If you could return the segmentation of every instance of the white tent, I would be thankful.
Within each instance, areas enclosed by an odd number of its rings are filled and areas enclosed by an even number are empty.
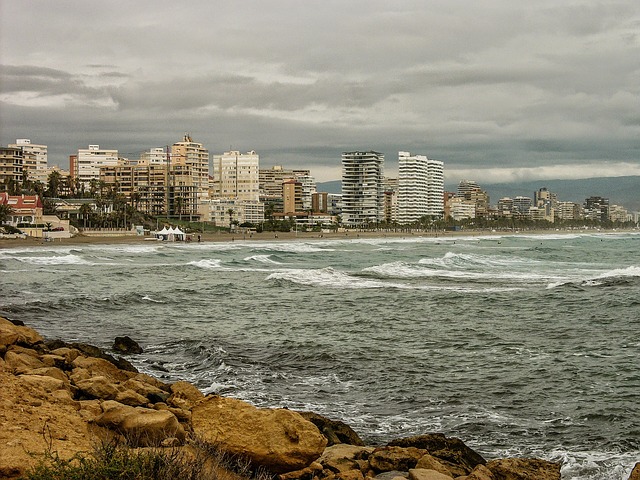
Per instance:
[[[169,234],[169,230],[167,230],[166,225],[163,229],[155,233],[156,238],[161,238],[164,240],[166,240]]]

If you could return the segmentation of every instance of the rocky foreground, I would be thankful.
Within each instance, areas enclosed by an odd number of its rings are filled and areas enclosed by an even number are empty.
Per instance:
[[[62,459],[92,450],[97,442],[112,438],[121,438],[133,447],[145,447],[180,449],[192,439],[196,438],[230,454],[246,457],[252,465],[284,480],[362,480],[369,478],[383,480],[521,480],[560,480],[560,464],[538,459],[511,458],[487,460],[457,439],[438,434],[428,434],[394,441],[385,446],[366,446],[354,431],[346,425],[309,412],[296,412],[285,409],[260,409],[238,400],[213,395],[205,396],[194,386],[185,382],[167,384],[138,371],[124,359],[114,357],[91,345],[44,340],[35,330],[0,317],[0,478],[17,478],[41,460],[44,452],[56,452]],[[640,462],[630,475],[630,480],[640,480]],[[124,349],[128,345],[115,345]]]

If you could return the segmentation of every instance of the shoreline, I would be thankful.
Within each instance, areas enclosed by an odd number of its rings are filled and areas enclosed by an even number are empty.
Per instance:
[[[556,235],[633,233],[640,234],[640,229],[592,229],[569,230],[565,229],[529,230],[520,230],[514,231],[506,230],[470,229],[469,230],[429,232],[425,231],[402,232],[394,231],[354,231],[330,233],[308,232],[265,232],[248,234],[220,232],[216,233],[200,233],[202,243],[254,242],[275,241],[345,240],[392,238],[436,238],[493,237],[539,235]],[[87,236],[81,234],[73,237],[56,239],[50,242],[45,242],[42,238],[28,237],[24,239],[18,238],[13,239],[5,238],[0,238],[0,249],[11,248],[81,245],[113,245],[124,244],[128,245],[145,244],[154,245],[183,243],[198,244],[197,240],[190,242],[174,242],[160,241],[148,236],[122,235]],[[199,233],[193,233],[196,239]]]

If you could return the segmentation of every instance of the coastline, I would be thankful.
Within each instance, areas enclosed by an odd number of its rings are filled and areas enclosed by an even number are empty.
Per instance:
[[[330,233],[306,232],[265,232],[248,234],[220,232],[216,233],[200,233],[202,243],[237,242],[292,241],[370,239],[391,238],[395,239],[410,238],[430,238],[493,237],[535,235],[566,235],[587,234],[640,233],[639,229],[591,230],[582,229],[578,230],[556,229],[542,230],[522,230],[514,231],[506,230],[469,229],[457,231],[423,232],[419,231],[410,232],[388,231],[354,231]],[[80,234],[70,238],[62,238],[46,243],[42,238],[28,237],[24,239],[17,239],[0,238],[0,249],[46,246],[53,246],[139,244],[157,245],[164,244],[172,244],[177,242],[158,241],[148,236],[124,235],[106,235],[102,236],[94,235],[89,236]],[[199,243],[192,240],[192,244]],[[198,234],[194,232],[196,239]]]

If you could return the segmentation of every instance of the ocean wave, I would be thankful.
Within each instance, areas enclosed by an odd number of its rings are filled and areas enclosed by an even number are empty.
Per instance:
[[[13,257],[14,260],[36,266],[40,265],[44,266],[53,265],[96,265],[96,262],[91,262],[79,256],[70,253],[66,255],[42,256],[31,256]]]
[[[490,281],[503,280],[526,282],[538,281],[539,282],[547,282],[551,280],[557,280],[559,281],[567,277],[561,277],[544,273],[536,273],[529,271],[480,272],[456,270],[446,270],[427,268],[401,262],[395,262],[364,268],[362,272],[375,274],[381,278],[442,278],[466,280],[486,280]]]
[[[254,255],[242,259],[246,262],[256,261],[257,262],[269,264],[281,264],[281,262],[276,261],[272,259],[272,255]]]
[[[392,287],[399,288],[403,288],[403,285],[391,284],[379,281],[369,280],[352,276],[346,273],[335,270],[330,267],[319,269],[289,269],[271,273],[266,280],[282,280],[302,285],[313,286],[323,286],[335,288],[363,289],[372,288],[388,288]]]
[[[548,263],[523,257],[509,256],[510,257],[501,256],[447,252],[445,255],[439,258],[424,258],[419,260],[420,265],[424,265],[446,267],[467,268],[471,266],[477,266],[485,268],[522,267],[529,268],[534,265],[545,265]]]
[[[613,269],[602,273],[598,275],[587,278],[582,277],[578,279],[572,280],[552,282],[546,288],[551,289],[568,286],[576,286],[588,288],[592,287],[613,286],[629,284],[635,284],[640,278],[640,266],[628,266],[630,267]]]
[[[195,260],[190,262],[186,265],[190,265],[205,269],[220,269],[222,265],[222,261],[219,259],[203,259],[195,261]]]

